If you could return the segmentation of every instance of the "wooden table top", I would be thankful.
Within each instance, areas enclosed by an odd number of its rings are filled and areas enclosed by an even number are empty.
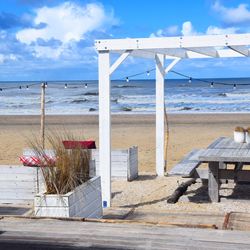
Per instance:
[[[217,139],[213,142],[213,143],[209,145],[209,147],[202,152],[199,158],[200,161],[207,162],[213,162],[211,161],[218,162],[241,162],[250,163],[250,143],[236,143],[232,138],[226,137],[221,137]]]

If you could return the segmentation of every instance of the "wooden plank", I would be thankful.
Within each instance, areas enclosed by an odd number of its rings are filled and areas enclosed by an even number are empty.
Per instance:
[[[0,199],[0,203],[5,203],[2,201],[9,200],[7,199],[12,200],[31,200],[33,202],[35,194],[35,192],[15,192],[17,193],[11,192],[3,192],[1,195]]]
[[[212,202],[218,202],[219,200],[219,166],[218,162],[209,162],[209,172],[208,187],[208,191],[209,197]]]
[[[207,147],[208,148],[215,148],[217,144],[218,144],[226,137],[220,137],[218,138]]]
[[[200,161],[207,162],[211,161],[226,162],[250,162],[250,151],[249,151],[246,149],[241,149],[243,150],[237,149],[223,149],[225,150],[219,149],[207,149],[199,156]]]
[[[138,147],[133,147],[128,150],[129,153],[128,158],[127,176],[127,180],[130,181],[131,181],[137,178],[138,176],[138,160],[137,162],[138,156]]]
[[[227,225],[227,229],[232,230],[250,231],[250,214],[245,213],[241,213],[233,212],[229,214],[229,219]]]
[[[35,184],[33,180],[23,181],[13,181],[3,180],[1,181],[0,182],[0,188],[1,192],[5,189],[30,189],[35,188]]]
[[[8,197],[9,198],[1,199],[0,200],[0,204],[14,204],[25,205],[23,204],[28,205],[33,204],[33,199],[23,197],[19,199],[15,198],[11,199]]]
[[[216,146],[216,148],[226,148],[229,143],[231,143],[231,139],[227,137],[223,138]]]
[[[172,175],[190,176],[193,172],[195,168],[199,166],[201,162],[197,159],[199,159],[199,155],[204,151],[202,150],[193,150],[183,158],[183,160],[177,164],[172,168],[168,174],[171,176]]]
[[[29,174],[23,174],[13,175],[10,173],[8,174],[4,174],[0,175],[0,181],[7,181],[5,180],[12,181],[33,181],[31,180],[35,181],[36,179],[35,175]]]
[[[1,230],[5,232],[1,236],[0,241],[1,247],[7,239],[12,241],[20,243],[19,248],[22,242],[29,241],[29,245],[35,242],[42,246],[41,242],[45,243],[56,244],[60,243],[69,246],[87,247],[107,249],[185,249],[189,248],[196,249],[249,249],[250,245],[250,232],[229,231],[198,229],[193,229],[148,225],[130,224],[81,222],[49,220],[29,220],[25,219],[13,220],[3,218],[0,222]]]
[[[208,180],[208,170],[206,169],[202,169],[196,168],[192,175],[190,177],[203,180]]]
[[[219,169],[226,169],[226,164],[223,162],[219,162]]]
[[[230,170],[229,169],[225,170],[220,170],[220,178],[225,179],[234,179],[236,176],[238,181],[250,181],[250,171],[248,170],[242,170],[235,172],[234,170]]]
[[[221,139],[220,142],[213,148],[226,148],[229,143],[231,143],[231,139],[227,137],[225,137]]]
[[[7,173],[16,174],[34,174],[35,171],[36,173],[37,168],[35,167],[29,167],[21,165],[0,165],[0,175],[3,174]]]

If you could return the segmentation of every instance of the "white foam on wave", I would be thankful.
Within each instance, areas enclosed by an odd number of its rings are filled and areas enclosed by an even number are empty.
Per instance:
[[[118,103],[125,104],[129,103],[134,104],[150,104],[155,103],[155,95],[125,95],[120,98],[118,98]]]
[[[227,97],[236,98],[245,98],[243,97],[247,98],[250,98],[250,92],[235,92],[237,93],[230,92],[232,93],[225,93]]]

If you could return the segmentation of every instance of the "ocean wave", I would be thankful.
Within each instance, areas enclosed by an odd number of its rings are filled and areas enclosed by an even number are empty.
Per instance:
[[[225,97],[229,96],[226,94],[228,93],[219,93],[218,96]]]
[[[111,98],[111,102],[116,103],[118,103],[118,98]]]
[[[82,98],[84,99],[76,99],[71,101],[70,103],[75,104],[79,104],[88,102],[88,99]]]
[[[249,100],[247,99],[241,100],[243,99],[215,99],[217,98],[211,99],[196,99],[196,100],[191,98],[189,99],[172,99],[169,98],[165,99],[165,102],[169,104],[201,104],[199,105],[206,104],[235,104],[250,103],[250,98]]]
[[[97,96],[100,94],[97,92],[87,92],[83,94],[86,96]]]
[[[112,86],[112,88],[139,88],[137,86],[133,85],[114,85],[116,86]]]
[[[127,111],[125,112],[131,111],[134,109],[130,107],[121,107],[120,110],[123,111]]]
[[[226,93],[227,97],[238,98],[243,98],[244,97],[249,98],[250,96],[250,92],[249,91],[247,92],[240,92],[232,93],[234,92],[230,93]]]
[[[72,86],[68,85],[67,88],[72,89],[77,89],[83,87],[81,86]]]
[[[145,104],[150,104],[155,103],[155,96],[153,95],[123,95],[122,97],[118,98],[118,102],[122,104],[129,103],[138,104],[136,103]]]
[[[189,110],[192,110],[194,108],[190,107],[183,107],[180,109],[179,110],[184,111],[187,110],[185,111]]]

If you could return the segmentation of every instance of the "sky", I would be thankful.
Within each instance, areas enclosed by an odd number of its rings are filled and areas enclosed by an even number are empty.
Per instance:
[[[56,0],[0,0],[0,81],[28,81],[61,80],[95,80],[98,76],[98,55],[94,47],[94,39],[104,39],[175,36],[216,34],[250,33],[250,0],[174,0],[97,0],[93,1],[77,0],[62,1]],[[250,77],[250,62],[249,58],[227,59],[203,59],[183,60],[175,66],[174,70],[196,78],[243,77]],[[145,71],[154,67],[154,62],[150,60],[140,59],[129,57],[112,76],[114,80]],[[173,74],[169,74],[168,78],[177,78]],[[145,79],[149,76],[139,76]],[[149,77],[154,78],[153,73]]]

